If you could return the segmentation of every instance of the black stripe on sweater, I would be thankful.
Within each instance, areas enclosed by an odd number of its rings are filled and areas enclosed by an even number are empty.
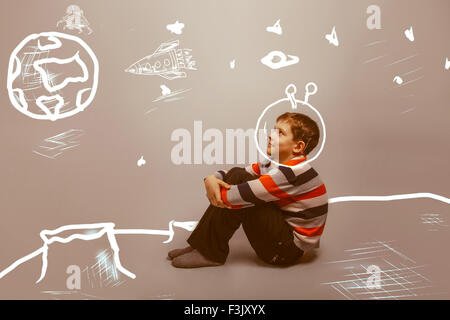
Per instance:
[[[247,183],[237,184],[239,192],[243,200],[244,200],[247,202],[253,203],[257,205],[266,203],[266,202],[256,197],[252,190],[251,189],[249,184]]]
[[[304,219],[309,219],[317,217],[326,214],[328,211],[328,203],[325,204],[320,206],[309,208],[305,210],[297,212],[294,212],[282,211],[282,214],[287,216],[296,217]]]
[[[311,168],[298,176],[296,176],[291,168],[280,166],[279,169],[285,176],[289,183],[295,186],[298,186],[302,184],[306,183],[316,177],[319,174],[312,168]]]

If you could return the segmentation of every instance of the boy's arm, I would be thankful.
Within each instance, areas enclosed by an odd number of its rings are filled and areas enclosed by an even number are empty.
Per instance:
[[[317,172],[312,168],[306,168],[302,174],[296,176],[290,168],[282,167],[284,168],[274,168],[266,174],[260,175],[258,179],[252,180],[236,185],[231,185],[229,189],[223,188],[220,190],[222,202],[230,209],[238,209],[271,202],[276,202],[281,207],[294,202],[323,195],[327,192],[324,184],[318,177]]]
[[[260,172],[259,165],[258,163],[254,163],[245,167],[245,170],[254,176],[260,176]],[[213,174],[215,177],[223,181],[225,176],[229,170],[218,170],[213,173]],[[206,178],[205,176],[204,181]]]
[[[208,199],[212,205],[224,208],[228,208],[223,202],[221,194],[221,188],[224,188],[225,190],[229,189],[231,185],[223,181],[226,175],[229,170],[218,170],[209,176],[204,178],[205,188],[206,186],[207,195]],[[254,176],[260,176],[259,164],[255,163],[244,168],[249,173]],[[215,181],[210,179],[206,180],[211,177],[215,177]]]
[[[247,171],[253,175],[259,176],[259,179],[252,180],[236,185],[231,185],[230,189],[221,188],[221,197],[224,204],[230,209],[239,209],[249,207],[256,205],[279,200],[289,195],[286,193],[290,187],[289,183],[285,178],[283,173],[276,168],[271,170],[268,174],[260,175],[259,164],[253,164],[245,168]],[[280,189],[281,186],[283,190]]]

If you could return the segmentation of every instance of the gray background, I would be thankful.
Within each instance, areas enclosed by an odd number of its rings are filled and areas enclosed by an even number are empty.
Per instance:
[[[96,98],[84,112],[55,122],[31,119],[14,109],[9,100],[6,88],[7,65],[11,51],[29,34],[47,31],[63,31],[55,25],[72,1],[4,1],[0,2],[2,45],[0,49],[1,72],[0,109],[1,180],[0,195],[0,270],[41,246],[39,231],[77,223],[114,222],[118,228],[167,229],[169,221],[199,220],[208,204],[203,187],[203,177],[220,168],[230,168],[234,165],[173,165],[169,156],[175,143],[169,140],[172,131],[180,127],[193,131],[194,120],[203,120],[203,129],[252,128],[263,108],[284,96],[284,89],[291,82],[297,86],[301,99],[305,84],[313,80],[320,89],[309,101],[321,112],[327,127],[327,142],[322,154],[312,165],[322,176],[330,197],[353,195],[384,195],[427,192],[448,196],[448,167],[449,71],[444,70],[445,56],[450,57],[448,1],[126,1],[77,1],[95,32],[78,35],[95,51],[100,63],[100,81]],[[137,275],[136,281],[121,276],[125,282],[117,287],[94,290],[84,287],[78,292],[62,294],[45,294],[49,290],[67,291],[64,276],[52,280],[52,275],[64,273],[68,265],[80,263],[89,250],[96,250],[106,244],[99,241],[95,244],[74,242],[51,251],[60,257],[50,258],[48,278],[45,283],[35,284],[40,272],[40,257],[27,262],[0,280],[0,297],[9,299],[92,298],[155,299],[358,299],[374,297],[409,298],[450,298],[449,258],[446,248],[448,240],[448,205],[429,198],[386,202],[332,203],[320,249],[303,258],[303,263],[287,268],[275,268],[259,261],[240,228],[230,242],[231,252],[226,264],[218,268],[175,269],[165,257],[168,250],[186,245],[187,231],[177,231],[171,244],[163,244],[164,236],[118,235],[122,264]],[[134,76],[123,71],[129,65],[154,51],[161,43],[179,38],[181,48],[190,48],[199,69],[188,72],[188,78],[169,81],[159,77]],[[324,282],[347,280],[347,272],[375,264],[386,270],[386,261],[411,268],[422,276],[420,281],[386,287],[383,295],[368,294],[354,295]],[[84,130],[80,145],[53,160],[32,153],[47,138],[70,129]],[[373,241],[391,241],[384,257],[351,262],[347,267],[331,261],[351,259],[350,251]],[[299,56],[300,63],[286,68],[272,71],[258,61],[273,49]],[[180,101],[152,103],[161,94],[161,83],[173,89],[192,88]],[[381,30],[368,30],[366,8],[373,3],[381,7]],[[444,222],[433,231],[421,219],[421,214],[440,214]],[[182,35],[171,34],[165,26],[178,20],[186,25]],[[324,37],[335,25],[340,47],[331,46]],[[278,36],[264,30],[280,18],[284,35]],[[409,42],[402,32],[412,25],[416,41]],[[395,75],[404,75],[403,80],[413,82],[397,87],[392,81]],[[138,168],[136,162],[142,154],[148,163]],[[229,69],[229,62],[236,58],[236,70]],[[396,280],[407,277],[404,270],[397,273]],[[389,287],[399,291],[387,294]]]

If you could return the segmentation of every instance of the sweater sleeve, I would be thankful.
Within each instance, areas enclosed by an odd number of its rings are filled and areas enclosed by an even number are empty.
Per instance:
[[[245,170],[249,173],[254,176],[260,176],[260,172],[259,165],[258,163],[254,163],[245,167]],[[217,179],[224,180],[225,175],[226,175],[229,170],[218,170],[213,173]],[[205,176],[204,181],[206,178]]]
[[[264,175],[259,175],[258,179],[248,181],[237,185],[233,185],[228,189],[221,187],[221,197],[226,206],[231,209],[239,209],[249,207],[256,205],[280,200],[284,198],[290,198],[289,189],[295,187],[287,181],[282,173],[278,168],[274,168]]]

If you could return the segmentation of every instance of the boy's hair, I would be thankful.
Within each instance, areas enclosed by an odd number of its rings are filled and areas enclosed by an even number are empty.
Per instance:
[[[318,126],[314,120],[304,114],[292,112],[287,112],[277,117],[277,121],[285,121],[289,123],[293,134],[293,140],[296,142],[300,140],[304,142],[306,146],[302,154],[306,155],[310,153],[317,145],[319,141],[320,135],[320,131]]]

